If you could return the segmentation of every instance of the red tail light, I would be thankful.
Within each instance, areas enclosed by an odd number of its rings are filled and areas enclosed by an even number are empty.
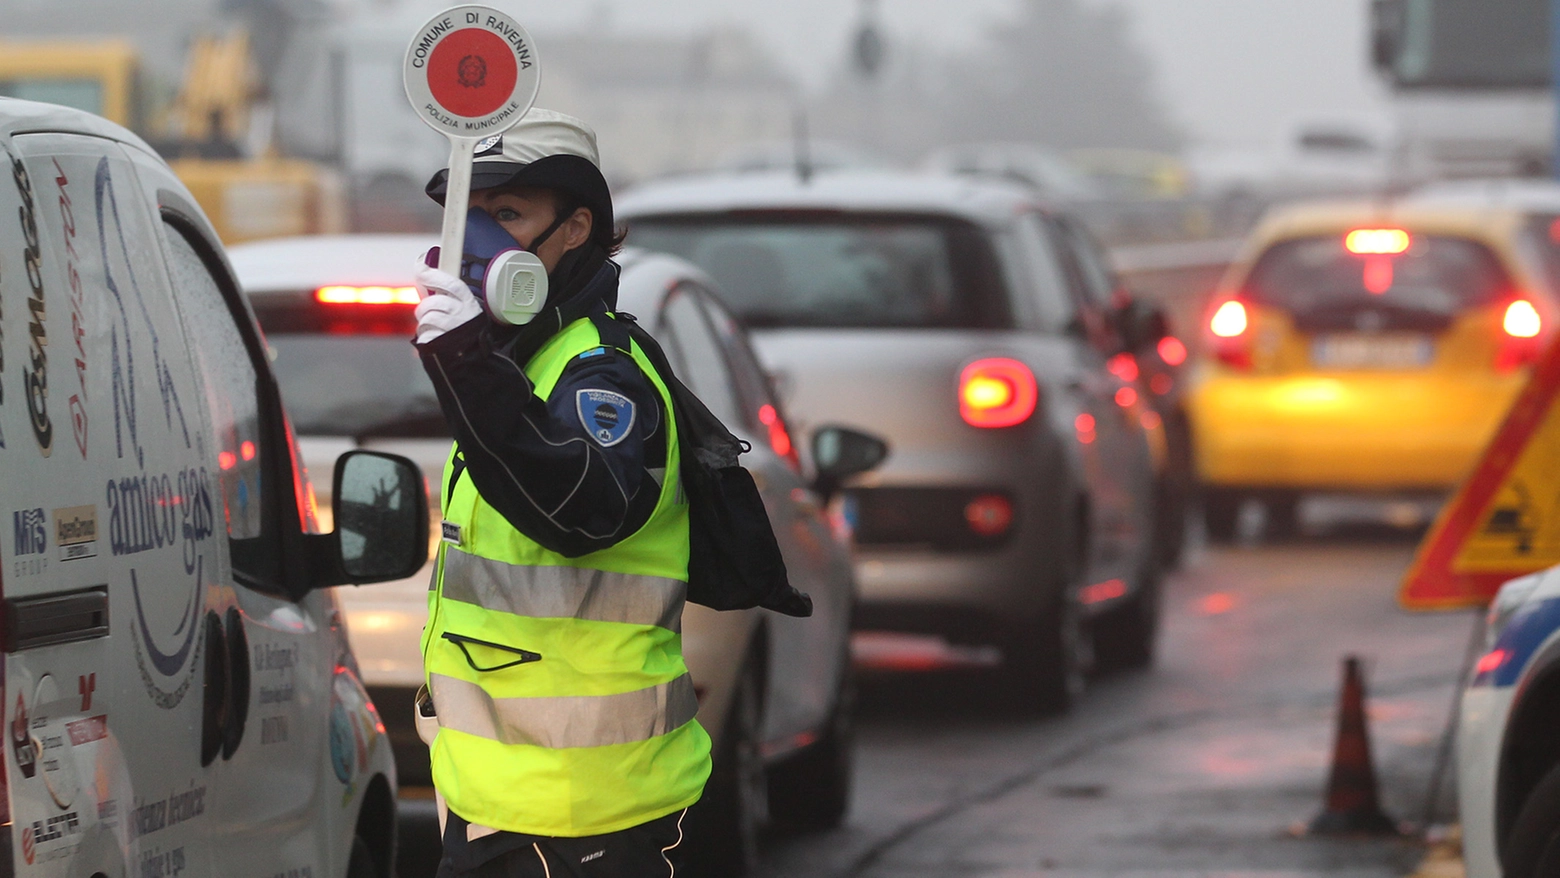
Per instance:
[[[333,285],[319,288],[315,293],[316,300],[323,304],[400,305],[416,305],[421,300],[416,287],[362,286]]]
[[[1519,299],[1508,305],[1503,318],[1503,329],[1508,336],[1520,338],[1533,338],[1539,335],[1542,328],[1542,320],[1534,305],[1526,299]]]
[[[1217,306],[1209,322],[1209,329],[1213,337],[1212,349],[1215,355],[1220,361],[1239,369],[1248,369],[1252,365],[1250,341],[1250,322],[1247,307],[1237,299],[1227,299]]]
[[[1004,533],[1011,527],[1014,517],[1014,511],[1011,501],[1002,495],[991,494],[979,496],[966,505],[964,512],[965,519],[972,532],[984,537],[995,537]]]
[[[1137,381],[1140,373],[1139,367],[1135,357],[1132,353],[1121,353],[1114,356],[1107,361],[1107,370],[1124,382],[1131,383]]]
[[[1185,344],[1175,337],[1167,335],[1160,339],[1157,345],[1157,351],[1162,361],[1173,367],[1179,366],[1186,361],[1188,354]]]
[[[1497,370],[1506,371],[1535,362],[1540,354],[1539,337],[1543,329],[1543,320],[1533,303],[1526,298],[1519,298],[1509,304],[1503,313],[1502,322],[1503,337],[1496,358]]]
[[[1348,233],[1345,238],[1345,246],[1349,252],[1359,255],[1395,255],[1405,253],[1412,243],[1411,235],[1403,229],[1358,229]]]
[[[775,454],[787,460],[795,470],[799,467],[798,455],[785,423],[773,405],[765,404],[759,408],[758,417],[761,424],[766,427],[771,447]]]
[[[967,424],[981,428],[1000,428],[1018,425],[1027,420],[1035,411],[1039,395],[1038,384],[1032,371],[1023,363],[1010,358],[987,358],[972,363],[965,367],[960,377],[959,392],[960,414]]]

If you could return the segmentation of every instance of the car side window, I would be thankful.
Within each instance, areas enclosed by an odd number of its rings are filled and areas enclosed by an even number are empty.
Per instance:
[[[1057,333],[1075,330],[1079,323],[1078,307],[1069,287],[1069,279],[1056,243],[1043,218],[1038,213],[1027,213],[1020,216],[1013,229],[1022,266],[1025,284],[1035,305],[1041,329]]]
[[[205,243],[172,223],[164,222],[163,231],[169,255],[170,276],[197,369],[210,418],[216,452],[218,492],[227,531],[235,574],[253,587],[271,592],[277,584],[276,560],[281,549],[275,527],[267,527],[269,499],[263,473],[273,451],[265,440],[254,347],[237,325],[234,310],[210,269],[214,257]]]
[[[1082,289],[1091,303],[1102,309],[1110,309],[1117,284],[1097,244],[1087,232],[1070,220],[1061,220],[1056,224],[1067,251],[1070,255],[1078,273]]]
[[[762,425],[760,410],[767,405],[779,411],[766,374],[735,318],[726,310],[713,293],[702,289],[699,297],[728,363],[742,411],[740,424],[757,431]]]
[[[745,424],[730,371],[720,345],[701,308],[696,289],[685,284],[672,292],[661,314],[668,342],[667,352],[679,377],[719,419],[728,424]]]

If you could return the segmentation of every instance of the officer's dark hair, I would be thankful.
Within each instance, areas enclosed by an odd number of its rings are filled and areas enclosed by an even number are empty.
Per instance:
[[[592,208],[592,224],[591,239],[603,248],[609,257],[619,255],[627,236],[627,227],[606,228],[601,222],[600,211],[596,210],[577,194],[559,187],[519,184],[494,187],[494,193],[522,195],[540,192],[545,193],[552,201],[555,222],[570,216],[581,207]]]

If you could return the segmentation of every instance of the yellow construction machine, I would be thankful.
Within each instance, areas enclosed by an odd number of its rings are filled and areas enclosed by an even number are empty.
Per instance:
[[[139,53],[125,40],[0,40],[0,95],[62,104],[93,112],[136,131],[160,150],[206,212],[226,244],[278,236],[345,231],[345,190],[337,173],[315,162],[278,156],[262,123],[256,126],[257,86],[246,33],[241,28],[224,35],[199,36],[192,44],[179,91],[171,100],[158,101],[142,80]]]

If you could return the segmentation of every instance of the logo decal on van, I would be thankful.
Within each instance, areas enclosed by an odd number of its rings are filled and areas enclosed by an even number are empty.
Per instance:
[[[104,282],[118,310],[119,324],[112,327],[110,336],[111,386],[115,416],[116,454],[122,459],[125,455],[124,441],[127,435],[138,466],[144,466],[144,451],[138,430],[135,357],[130,330],[130,319],[124,292],[131,293],[152,343],[150,368],[163,402],[163,413],[171,432],[175,413],[185,449],[191,447],[191,439],[169,365],[161,354],[157,329],[144,302],[132,265],[131,251],[125,236],[108,161],[106,157],[99,162],[95,183],[95,203],[104,272]],[[117,243],[118,260],[110,260],[110,218]],[[124,265],[124,278],[128,285],[123,291],[114,270],[115,265]]]
[[[59,549],[60,560],[65,561],[97,556],[97,530],[96,507],[91,505],[54,509],[55,542]]]
[[[196,634],[204,628],[197,623],[201,604],[199,600],[203,556],[198,560],[194,581],[195,587],[187,603],[187,612],[181,612],[178,626],[173,633],[175,638],[183,637],[172,650],[161,649],[152,636],[148,627],[137,576],[134,568],[130,571],[133,601],[135,606],[138,637],[132,638],[144,688],[158,707],[171,710],[181,702],[193,681],[196,662],[192,660],[199,652],[194,649]],[[162,678],[176,679],[183,676],[172,690],[163,688],[153,676],[152,671]]]
[[[19,215],[25,244],[24,263],[31,292],[28,300],[31,347],[29,364],[25,367],[23,381],[32,430],[43,457],[52,455],[53,428],[47,409],[47,333],[45,324],[46,310],[42,278],[41,254],[32,187],[26,168],[20,160],[13,160],[13,178],[22,199]]]
[[[79,258],[75,248],[76,226],[71,198],[65,187],[70,183],[58,160],[54,159],[56,174],[54,181],[58,190],[62,229],[65,243],[66,277],[69,286],[68,297],[71,315],[71,333],[76,349],[75,364],[80,391],[68,398],[73,436],[83,460],[87,455],[87,416],[85,407],[86,389],[87,355],[84,348],[85,327],[82,282],[77,265]]]
[[[47,548],[46,521],[42,507],[13,512],[13,527],[14,533],[13,554],[19,556],[43,554]]]

